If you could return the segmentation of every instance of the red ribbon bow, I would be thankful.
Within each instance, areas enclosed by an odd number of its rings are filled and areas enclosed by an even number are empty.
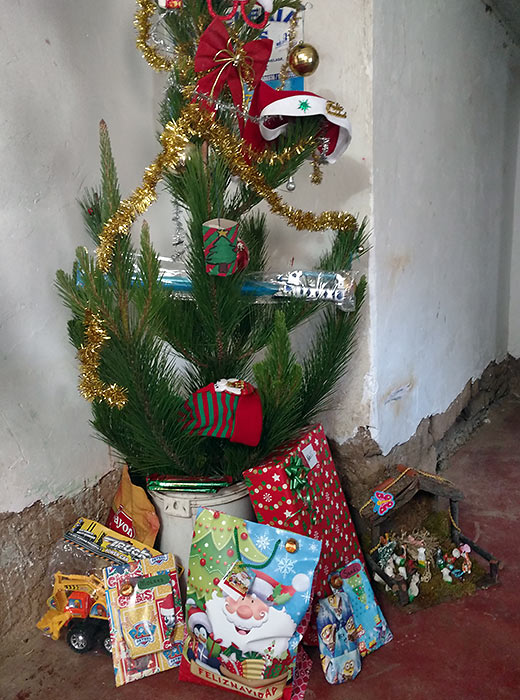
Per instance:
[[[198,49],[195,58],[194,67],[196,72],[211,71],[200,78],[197,85],[197,92],[208,95],[212,100],[216,101],[225,85],[229,87],[233,101],[239,110],[243,109],[244,95],[243,86],[245,82],[250,89],[254,89],[261,79],[265,71],[272,49],[272,40],[266,39],[260,39],[249,42],[242,46],[234,47],[225,26],[222,21],[215,19],[201,36]],[[215,110],[215,102],[205,103],[211,110]]]

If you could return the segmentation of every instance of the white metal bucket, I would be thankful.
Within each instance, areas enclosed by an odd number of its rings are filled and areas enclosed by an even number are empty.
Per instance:
[[[189,566],[189,557],[194,524],[197,513],[199,507],[209,508],[247,520],[256,520],[251,504],[248,491],[243,481],[232,486],[221,489],[216,493],[207,493],[150,491],[149,495],[155,506],[161,523],[160,536],[157,547],[163,552],[172,552],[185,569],[180,588],[185,589],[186,574]]]

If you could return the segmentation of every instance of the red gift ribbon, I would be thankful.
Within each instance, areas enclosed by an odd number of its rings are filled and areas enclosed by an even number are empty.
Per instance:
[[[194,67],[196,72],[206,72],[199,80],[196,88],[197,92],[206,95],[215,102],[226,84],[229,88],[234,103],[240,111],[243,107],[244,97],[243,84],[246,83],[250,89],[254,89],[264,74],[272,49],[272,40],[266,39],[259,39],[234,47],[224,23],[218,19],[214,19],[201,37],[195,58]],[[211,110],[216,109],[213,102],[208,105]]]
[[[290,518],[292,521],[298,514],[306,512],[310,517],[310,521],[312,526],[316,525],[317,514],[313,499],[317,499],[318,496],[316,490],[311,487],[309,481],[309,474],[311,470],[303,461],[300,456],[292,456],[289,463],[285,468],[286,473],[289,481],[289,488],[291,492],[298,499],[303,503],[302,507],[287,518],[284,523],[284,528]]]

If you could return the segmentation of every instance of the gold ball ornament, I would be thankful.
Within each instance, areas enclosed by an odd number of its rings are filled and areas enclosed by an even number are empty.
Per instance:
[[[289,54],[289,66],[293,73],[300,77],[306,77],[312,75],[317,70],[320,60],[318,52],[312,45],[305,43],[298,43]]]

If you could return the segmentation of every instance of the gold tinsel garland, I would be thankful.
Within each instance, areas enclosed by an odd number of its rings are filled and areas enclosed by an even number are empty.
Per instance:
[[[308,137],[293,145],[286,147],[279,152],[267,149],[263,153],[252,148],[249,144],[243,143],[243,151],[246,151],[249,157],[257,163],[268,164],[270,167],[276,164],[283,165],[290,161],[294,156],[302,154],[308,147],[313,145],[317,140],[313,137]]]
[[[127,390],[115,384],[107,385],[100,379],[98,371],[100,363],[100,352],[103,345],[111,337],[106,334],[102,319],[88,308],[85,313],[85,331],[86,343],[81,345],[78,351],[78,358],[81,362],[79,391],[87,401],[103,400],[112,406],[122,409],[127,403]]]
[[[313,184],[318,185],[322,183],[323,179],[323,173],[321,169],[321,157],[320,153],[317,149],[313,154],[312,158],[313,164],[313,171],[310,178]]]
[[[289,57],[296,44],[296,34],[298,23],[300,18],[298,9],[293,14],[290,21],[288,31],[288,45],[287,56],[285,61],[279,72],[280,85],[276,88],[279,91],[284,89],[289,73]]]
[[[110,268],[117,238],[128,234],[131,226],[137,217],[145,212],[157,197],[156,187],[164,171],[169,168],[174,168],[181,162],[185,147],[193,135],[208,141],[226,160],[231,171],[268,203],[272,212],[285,218],[289,224],[298,230],[323,231],[328,229],[341,230],[350,229],[356,225],[356,218],[348,213],[326,211],[318,215],[291,207],[266,182],[264,177],[255,167],[244,158],[243,142],[228,129],[216,121],[211,113],[203,112],[195,102],[184,108],[176,122],[171,121],[166,126],[160,138],[164,150],[145,171],[142,185],[135,190],[131,197],[122,202],[114,216],[109,219],[103,228],[97,253],[98,264],[105,273]]]
[[[191,133],[208,141],[226,160],[231,171],[268,203],[272,212],[285,218],[289,224],[298,230],[323,231],[328,229],[343,230],[353,228],[357,222],[354,216],[348,213],[331,211],[327,211],[317,215],[311,212],[296,209],[284,202],[280,195],[267,184],[262,174],[255,168],[253,164],[246,161],[243,155],[242,140],[238,138],[226,127],[214,120],[213,115],[209,113],[202,113],[195,103],[186,107],[181,116],[188,116]]]
[[[137,0],[139,8],[136,12],[134,19],[134,25],[137,31],[136,45],[149,65],[155,70],[159,72],[173,70],[175,63],[167,58],[161,55],[156,48],[150,46],[151,27],[150,18],[155,14],[157,7],[155,3],[151,0]]]
[[[136,189],[128,199],[122,201],[117,211],[106,223],[100,236],[100,242],[97,252],[97,263],[105,274],[110,269],[116,243],[118,238],[128,234],[132,225],[137,217],[146,212],[149,207],[157,198],[156,187],[166,169],[174,168],[182,162],[186,145],[189,141],[182,123],[182,114],[177,123],[169,122],[166,126],[160,138],[164,150],[149,167],[145,170],[142,185]]]

